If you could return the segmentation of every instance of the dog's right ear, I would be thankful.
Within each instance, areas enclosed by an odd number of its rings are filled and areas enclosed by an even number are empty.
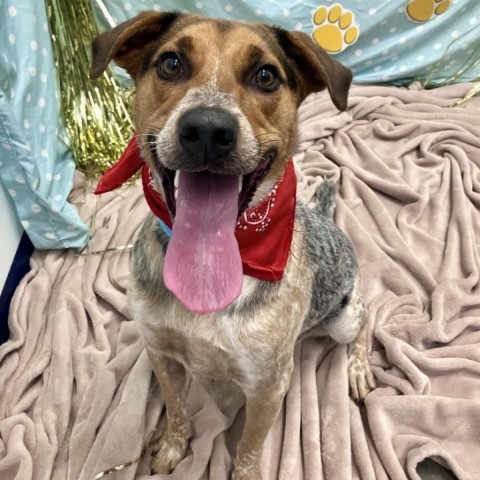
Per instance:
[[[105,70],[112,59],[128,72],[133,79],[135,78],[144,58],[146,45],[155,40],[171,26],[183,14],[177,13],[160,13],[152,11],[138,13],[136,17],[122,23],[110,30],[95,37],[92,42],[92,63],[90,74],[90,79],[97,79]]]

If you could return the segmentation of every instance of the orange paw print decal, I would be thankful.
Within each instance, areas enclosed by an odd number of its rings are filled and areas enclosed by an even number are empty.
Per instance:
[[[335,4],[329,8],[325,6],[321,6],[314,12],[313,19],[314,29],[312,35],[314,39],[323,49],[332,54],[336,54],[341,52],[349,46],[356,42],[359,36],[359,29],[355,22],[354,15],[352,11],[345,9],[340,4]]]
[[[406,11],[407,17],[411,20],[416,22],[423,23],[428,21],[445,12],[449,7],[452,1],[448,0],[411,0],[407,6]]]

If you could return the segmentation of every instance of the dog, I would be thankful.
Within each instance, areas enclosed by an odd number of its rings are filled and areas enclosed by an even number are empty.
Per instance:
[[[99,77],[112,59],[130,74],[137,90],[132,111],[139,150],[150,174],[144,185],[158,195],[172,222],[172,231],[157,215],[149,214],[134,245],[129,300],[130,309],[144,336],[148,357],[160,385],[167,412],[167,424],[151,466],[156,473],[169,474],[185,456],[191,433],[186,397],[187,384],[190,377],[231,383],[243,391],[246,401],[245,424],[233,463],[232,480],[261,480],[260,465],[262,445],[275,420],[291,378],[295,343],[314,329],[322,329],[337,342],[349,345],[348,374],[351,394],[358,403],[375,387],[366,352],[365,312],[354,251],[350,241],[332,222],[336,188],[325,180],[316,192],[317,204],[313,210],[295,201],[295,181],[291,157],[297,142],[297,108],[309,94],[326,88],[336,108],[345,111],[352,72],[330,57],[305,34],[265,25],[206,18],[195,14],[144,12],[93,39],[91,78]],[[279,210],[277,230],[272,236],[268,215]],[[243,241],[254,260],[242,258]],[[255,261],[258,248],[268,252],[259,256],[261,263]],[[257,222],[246,219],[247,212],[263,221]],[[261,243],[264,234],[270,243]]]

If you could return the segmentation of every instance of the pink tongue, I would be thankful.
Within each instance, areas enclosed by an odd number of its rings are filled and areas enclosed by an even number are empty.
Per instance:
[[[197,173],[187,172],[180,172],[176,205],[176,213],[171,236],[167,250],[164,265],[164,281],[166,286],[188,310],[198,313],[207,313],[221,310],[230,304],[240,295],[243,281],[242,264],[237,241],[234,235],[238,212],[238,178],[234,176],[214,174],[206,172]]]

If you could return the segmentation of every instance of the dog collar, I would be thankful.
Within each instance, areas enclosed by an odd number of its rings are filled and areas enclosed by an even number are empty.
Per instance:
[[[244,274],[263,280],[272,281],[280,280],[283,275],[290,251],[295,217],[296,189],[297,184],[293,161],[289,158],[282,176],[267,196],[256,206],[246,210],[239,219],[236,227],[235,234],[239,247]],[[105,193],[118,187],[131,178],[142,167],[142,182],[145,198],[149,207],[159,220],[160,227],[170,237],[173,223],[166,205],[156,188],[149,168],[142,158],[135,134],[118,162],[107,170],[101,178],[95,190],[95,194]]]

